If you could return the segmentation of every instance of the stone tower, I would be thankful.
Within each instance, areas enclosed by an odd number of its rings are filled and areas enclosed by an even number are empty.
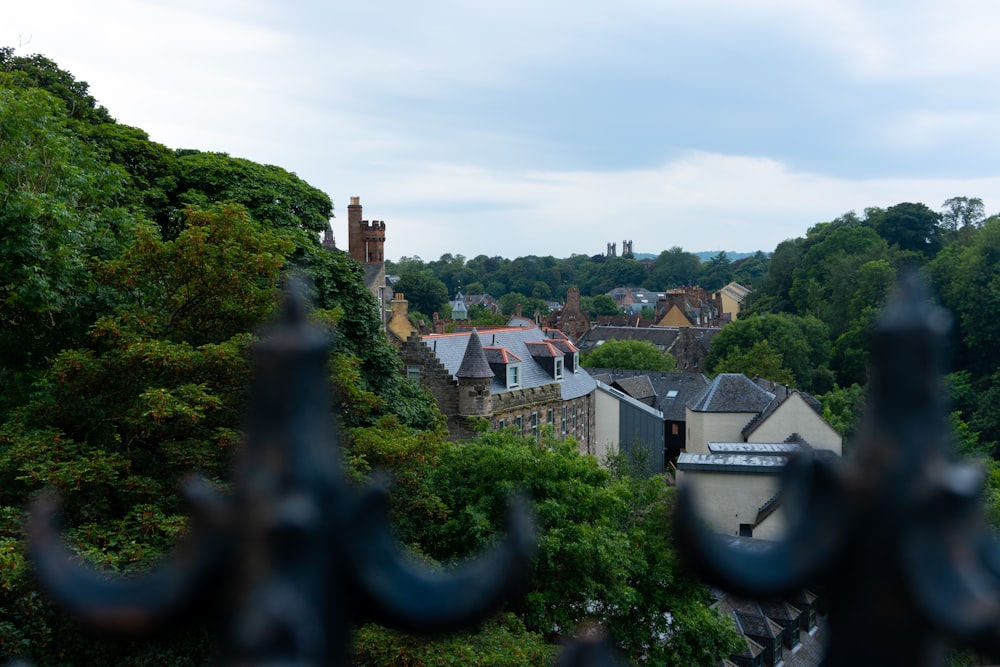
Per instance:
[[[349,253],[351,257],[363,265],[384,263],[385,221],[367,221],[362,219],[362,208],[359,197],[351,197],[351,202],[348,208],[348,217]]]
[[[485,355],[480,338],[477,331],[473,329],[461,364],[456,376],[458,384],[459,400],[459,415],[463,416],[488,417],[492,414],[492,392],[491,387],[494,374]]]
[[[366,285],[379,301],[380,310],[384,311],[388,296],[385,285],[385,261],[384,256],[385,224],[382,220],[369,222],[362,219],[362,208],[359,197],[351,197],[348,209],[348,255],[364,267]]]

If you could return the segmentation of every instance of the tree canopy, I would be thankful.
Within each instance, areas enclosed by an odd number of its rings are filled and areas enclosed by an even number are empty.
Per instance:
[[[605,340],[595,349],[584,356],[580,364],[588,368],[604,368],[658,371],[673,371],[677,363],[670,353],[663,352],[655,345],[647,341],[635,340]]]

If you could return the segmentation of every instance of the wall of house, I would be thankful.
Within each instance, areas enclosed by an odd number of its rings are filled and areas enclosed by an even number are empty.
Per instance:
[[[709,524],[713,531],[726,535],[739,535],[741,524],[752,524],[756,521],[759,509],[778,493],[780,476],[776,474],[750,474],[696,471],[678,471],[678,484],[690,484],[694,492],[696,504],[700,517]],[[777,519],[771,521],[773,513],[763,525],[754,531],[753,537],[764,537],[763,533],[770,532],[774,538],[783,527]]]
[[[666,326],[687,327],[692,326],[692,322],[682,310],[676,305],[672,305],[669,309],[656,324],[658,326]]]
[[[708,442],[740,442],[744,440],[742,430],[754,417],[756,413],[738,413],[698,412],[686,409],[686,422],[688,431],[686,441],[686,451],[690,453],[708,453]]]
[[[537,415],[537,430],[550,423],[555,434],[559,438],[572,436],[577,439],[580,453],[597,455],[597,441],[595,433],[595,416],[594,393],[567,401],[562,401],[558,382],[538,388],[519,390],[494,395],[492,422],[494,429],[508,428],[516,425],[520,416],[521,435],[530,436],[535,432],[535,415]]]
[[[594,439],[595,443],[595,453],[599,461],[603,461],[609,453],[617,453],[619,446],[620,414],[619,399],[605,391],[597,390],[595,394],[595,410],[596,414]]]
[[[842,438],[824,419],[811,408],[799,394],[793,392],[765,421],[755,428],[748,438],[748,442],[782,442],[792,434],[796,433],[803,437],[812,447],[819,449],[829,449],[842,456]]]
[[[400,355],[404,366],[404,373],[407,366],[415,365],[420,367],[420,384],[433,395],[440,411],[447,417],[459,414],[459,405],[458,384],[428,346],[423,344],[419,335],[413,334],[404,344],[400,351]]]

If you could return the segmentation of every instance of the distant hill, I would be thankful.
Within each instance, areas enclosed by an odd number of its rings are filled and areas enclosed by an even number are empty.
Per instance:
[[[703,251],[690,253],[697,256],[702,263],[706,262],[720,253],[719,249],[714,251]],[[727,256],[732,261],[742,259],[756,254],[752,252],[739,253],[737,252],[725,251]],[[634,256],[636,260],[655,260],[658,255],[649,253],[635,253]]]

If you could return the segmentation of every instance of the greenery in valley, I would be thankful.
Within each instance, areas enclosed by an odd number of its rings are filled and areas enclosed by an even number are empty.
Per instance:
[[[659,478],[637,479],[609,472],[548,433],[538,442],[505,432],[485,434],[470,443],[448,443],[434,400],[402,375],[398,356],[382,332],[377,303],[364,286],[362,268],[343,254],[322,250],[318,238],[334,209],[330,197],[283,169],[217,153],[170,149],[151,141],[142,130],[121,125],[88,93],[88,86],[43,57],[0,51],[0,374],[0,654],[26,657],[36,664],[201,665],[211,663],[211,633],[203,622],[169,637],[123,641],[87,636],[37,591],[22,549],[25,506],[43,487],[59,491],[69,541],[80,555],[112,571],[125,574],[148,565],[186,531],[185,509],[176,488],[181,476],[196,470],[226,489],[231,456],[239,448],[251,349],[259,326],[274,316],[287,275],[305,275],[316,306],[311,317],[336,335],[328,369],[340,404],[349,476],[360,483],[379,467],[394,472],[393,519],[404,544],[431,565],[446,565],[489,545],[501,531],[506,493],[521,489],[536,502],[542,540],[526,595],[477,629],[430,641],[367,624],[359,628],[355,646],[358,663],[385,665],[445,664],[550,665],[559,640],[593,618],[605,624],[613,640],[638,663],[714,665],[737,641],[733,627],[708,609],[708,592],[680,568],[669,536],[673,492]],[[559,263],[547,257],[518,260],[513,288],[503,307],[531,312],[559,294],[551,284]],[[457,258],[443,258],[435,267],[449,283],[444,297],[476,278]],[[437,275],[415,262],[406,276],[429,286],[427,308],[443,305]],[[614,281],[620,271],[635,271],[634,260],[623,258],[605,268],[599,280]]]

